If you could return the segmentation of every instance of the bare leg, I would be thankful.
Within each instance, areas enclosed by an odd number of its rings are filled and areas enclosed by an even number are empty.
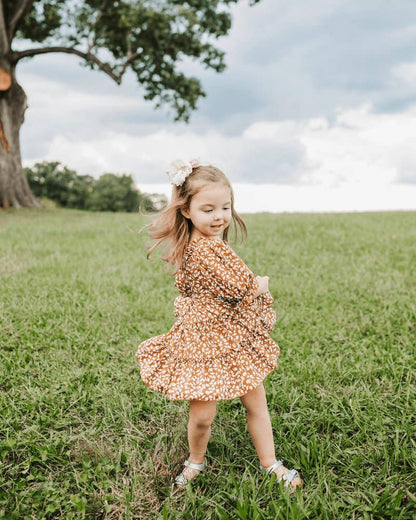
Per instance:
[[[261,464],[264,467],[268,467],[276,461],[272,427],[264,388],[262,382],[258,387],[240,398],[247,411],[247,421],[248,429]],[[280,466],[274,470],[279,479],[289,471],[286,467]],[[300,478],[296,477],[291,482],[292,488],[301,484]]]
[[[211,432],[211,426],[216,414],[216,401],[190,401],[188,428],[188,438],[190,453],[188,461],[199,464],[204,461],[207,447]],[[191,468],[185,468],[183,472],[186,478],[190,480],[200,472]]]

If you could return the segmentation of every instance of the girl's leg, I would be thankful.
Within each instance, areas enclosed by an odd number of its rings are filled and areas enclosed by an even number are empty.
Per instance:
[[[272,429],[263,382],[257,387],[248,393],[240,398],[247,411],[247,419],[248,429],[257,453],[260,460],[260,464],[264,467],[268,467],[276,461],[276,459]],[[286,467],[280,466],[274,470],[279,479],[289,471]],[[300,478],[296,477],[291,482],[292,488],[301,484]]]
[[[267,467],[276,462],[276,458],[274,444],[272,428],[266,398],[265,391],[262,383],[257,387],[248,393],[240,398],[247,411],[247,423],[249,432],[262,466]]]
[[[211,426],[216,414],[216,401],[190,401],[188,428],[188,438],[190,453],[188,460],[191,462],[201,464],[204,460],[207,447],[211,432]],[[183,472],[186,478],[191,479],[199,473],[199,471],[191,468],[185,468]]]

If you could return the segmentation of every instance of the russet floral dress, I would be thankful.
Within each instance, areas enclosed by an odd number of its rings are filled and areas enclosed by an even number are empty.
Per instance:
[[[200,237],[187,244],[182,264],[176,274],[175,284],[180,294],[174,301],[174,312],[177,319],[169,332],[147,339],[139,345],[136,355],[140,365],[140,376],[147,386],[166,395],[169,400],[194,400],[209,401],[228,400],[244,395],[261,383],[269,373],[276,368],[280,347],[269,337],[277,317],[271,306],[274,300],[269,291],[255,298],[258,283],[253,273],[224,240],[213,237]]]

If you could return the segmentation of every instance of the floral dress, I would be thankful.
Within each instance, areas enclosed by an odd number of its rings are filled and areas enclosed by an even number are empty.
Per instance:
[[[212,237],[200,237],[187,244],[182,264],[176,274],[175,284],[179,291],[174,303],[174,312],[177,319],[169,332],[147,339],[139,345],[136,355],[140,365],[141,378],[147,386],[166,395],[169,400],[195,400],[208,401],[229,400],[246,394],[260,384],[270,372],[276,368],[280,347],[269,337],[277,317],[271,306],[274,300],[269,291],[255,298],[258,283],[253,273],[224,240]]]

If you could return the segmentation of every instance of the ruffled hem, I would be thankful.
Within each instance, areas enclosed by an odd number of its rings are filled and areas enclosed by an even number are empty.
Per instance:
[[[165,334],[142,343],[136,355],[140,364],[141,378],[146,385],[153,390],[161,392],[170,400],[190,400],[213,401],[229,400],[244,395],[259,385],[269,373],[277,367],[277,361],[280,350],[278,345],[271,339],[260,338],[252,336],[245,339],[238,347],[224,355],[209,359],[187,359],[176,357],[174,352],[165,342]],[[146,346],[151,347],[147,351]]]

